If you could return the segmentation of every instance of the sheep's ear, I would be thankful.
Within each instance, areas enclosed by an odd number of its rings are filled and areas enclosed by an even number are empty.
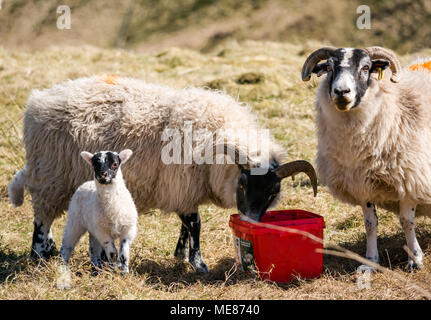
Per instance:
[[[371,72],[373,73],[380,72],[384,70],[390,66],[390,62],[388,60],[382,59],[376,59],[378,60],[373,60],[372,63]]]
[[[330,70],[330,64],[328,62],[324,62],[326,63],[317,64],[311,72],[317,74],[317,77],[319,77],[324,74],[328,73]]]
[[[81,156],[85,161],[91,165],[92,165],[92,159],[94,155],[91,153],[84,151],[80,154]]]
[[[124,149],[126,150],[121,151],[119,154],[120,159],[122,164],[124,164],[130,157],[133,153],[132,150],[128,149]]]

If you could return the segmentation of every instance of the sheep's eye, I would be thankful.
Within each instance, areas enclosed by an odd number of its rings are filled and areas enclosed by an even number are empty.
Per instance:
[[[115,169],[119,166],[118,165],[117,163],[113,163],[111,166],[111,169]]]
[[[239,185],[240,190],[241,189],[244,189],[244,186],[243,185]]]
[[[370,67],[367,65],[363,67],[362,70],[366,72],[369,71]]]
[[[329,72],[332,71],[332,68],[329,64],[326,69],[328,73]]]

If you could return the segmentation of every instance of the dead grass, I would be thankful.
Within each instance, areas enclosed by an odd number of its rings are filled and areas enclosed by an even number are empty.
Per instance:
[[[0,299],[422,299],[422,295],[408,286],[411,281],[426,289],[431,286],[430,219],[418,218],[418,239],[425,252],[425,269],[412,274],[406,272],[407,255],[402,248],[405,240],[396,217],[384,211],[379,211],[379,247],[382,264],[402,275],[405,280],[398,280],[385,272],[372,275],[371,290],[359,290],[356,284],[358,262],[329,255],[324,255],[324,273],[318,280],[299,280],[283,285],[257,280],[235,269],[232,236],[228,224],[229,217],[235,210],[223,210],[214,206],[202,206],[202,243],[203,255],[211,270],[208,275],[196,275],[189,266],[173,260],[173,253],[180,227],[179,219],[174,215],[164,215],[156,210],[139,217],[139,235],[132,249],[131,274],[124,276],[108,271],[95,278],[91,277],[88,250],[88,236],[79,244],[71,260],[73,289],[66,291],[56,289],[58,260],[35,262],[28,258],[32,233],[32,211],[29,196],[22,207],[14,210],[7,200],[7,185],[15,171],[22,168],[24,152],[21,142],[22,118],[25,102],[31,89],[48,87],[63,80],[100,73],[116,74],[141,78],[178,87],[215,84],[241,100],[251,104],[262,125],[266,126],[285,148],[289,159],[315,159],[316,144],[313,103],[317,82],[304,84],[300,79],[300,68],[305,58],[303,54],[319,44],[309,43],[302,46],[264,42],[245,42],[240,44],[234,41],[216,47],[206,55],[195,51],[171,48],[156,55],[145,55],[119,50],[105,50],[92,47],[52,48],[31,53],[18,53],[0,48]],[[322,214],[326,221],[325,246],[338,245],[362,255],[365,250],[365,234],[360,210],[334,200],[325,188],[320,187],[318,198],[314,198],[305,178],[299,176],[296,181],[286,180],[283,184],[282,200],[278,208],[300,208]],[[54,224],[53,236],[59,247],[65,220],[64,216]]]

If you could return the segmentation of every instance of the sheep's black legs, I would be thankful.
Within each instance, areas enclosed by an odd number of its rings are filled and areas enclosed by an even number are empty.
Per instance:
[[[37,257],[45,259],[57,254],[56,247],[52,237],[51,227],[53,219],[48,218],[39,216],[35,214],[34,221],[34,229],[32,243],[31,257]]]
[[[202,258],[200,247],[200,236],[201,222],[200,217],[198,212],[179,216],[184,226],[186,231],[188,231],[189,245],[189,261],[195,270],[201,273],[207,273],[209,270]],[[181,249],[181,240],[183,236],[183,230],[182,228],[179,243]]]
[[[175,258],[182,260],[186,260],[188,256],[187,248],[189,239],[189,233],[184,223],[182,223],[181,228],[180,234],[174,254]]]

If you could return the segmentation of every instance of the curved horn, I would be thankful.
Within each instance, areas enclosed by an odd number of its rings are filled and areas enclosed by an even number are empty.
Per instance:
[[[278,178],[282,179],[296,174],[302,172],[307,174],[311,181],[313,187],[314,195],[315,197],[317,194],[317,178],[316,173],[313,167],[309,162],[302,160],[299,160],[291,162],[282,165],[275,169],[274,172]]]
[[[401,77],[400,73],[401,73],[402,68],[400,63],[394,52],[388,49],[380,47],[374,46],[376,47],[369,47],[364,49],[372,59],[385,59],[389,61],[390,61],[390,68],[392,72],[391,81],[395,83],[399,82]]]
[[[224,144],[218,144],[214,145],[214,147],[216,153],[219,146],[223,146],[223,152],[225,155],[229,155],[235,163],[236,164],[241,167],[245,169],[249,169],[251,160],[248,155],[243,152],[236,145]],[[246,159],[246,163],[240,163],[242,159]]]
[[[314,68],[320,60],[325,60],[329,58],[336,49],[335,47],[323,47],[311,53],[306,60],[303,66],[301,76],[302,74],[302,80],[305,81],[309,81],[311,77],[311,74]]]

